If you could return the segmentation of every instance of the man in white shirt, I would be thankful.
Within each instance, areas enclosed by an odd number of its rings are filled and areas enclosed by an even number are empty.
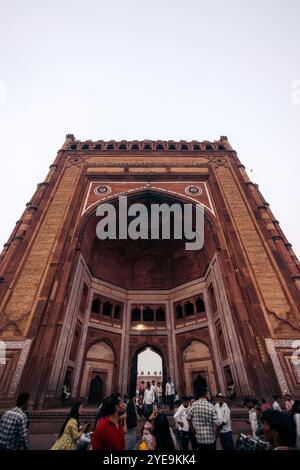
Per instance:
[[[251,400],[247,400],[246,405],[249,411],[249,422],[251,427],[252,435],[253,438],[256,439],[260,438],[263,432],[261,424],[261,421],[259,417],[258,412],[256,408],[257,404],[255,399]]]
[[[218,418],[217,424],[219,431],[219,435],[221,444],[223,450],[234,450],[232,433],[231,424],[230,410],[227,404],[225,403],[223,395],[219,392],[217,395],[217,402],[215,406],[217,413],[217,420]]]
[[[170,411],[173,411],[174,405],[175,387],[173,382],[171,379],[171,377],[169,377],[167,382],[166,384],[165,391],[166,401]]]
[[[152,380],[151,385],[152,390],[154,391],[155,399],[155,403],[157,403],[157,386],[155,384],[155,380]]]
[[[187,418],[188,402],[188,398],[186,397],[182,397],[181,403],[176,412],[174,415],[174,419],[176,424],[178,428],[179,435],[181,447],[182,450],[186,451],[188,450],[189,440],[189,424]]]
[[[146,417],[148,417],[152,414],[153,410],[153,406],[155,399],[155,394],[153,389],[151,386],[150,382],[147,383],[147,388],[145,389],[144,394],[143,402],[145,406],[145,410],[144,413]]]

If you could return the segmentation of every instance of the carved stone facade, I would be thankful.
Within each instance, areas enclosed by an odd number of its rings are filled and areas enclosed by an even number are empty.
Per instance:
[[[87,402],[97,390],[104,396],[117,389],[126,394],[133,388],[138,354],[149,347],[161,355],[164,381],[171,376],[179,393],[192,394],[194,381],[200,374],[209,382],[212,392],[223,391],[233,382],[238,395],[270,396],[276,393],[300,394],[300,368],[297,354],[300,336],[300,272],[298,259],[258,188],[249,178],[225,136],[214,142],[157,141],[79,142],[69,133],[44,182],[40,183],[5,246],[0,258],[0,338],[6,345],[6,362],[0,365],[0,402],[3,407],[11,403],[20,391],[29,390],[33,407],[39,408],[59,405],[63,383],[70,385],[73,397]],[[132,203],[203,204],[205,217],[204,246],[200,251],[186,251],[183,240],[99,240],[96,235],[97,217],[96,210],[99,205],[110,202],[116,205],[119,195],[127,195],[129,207]]]

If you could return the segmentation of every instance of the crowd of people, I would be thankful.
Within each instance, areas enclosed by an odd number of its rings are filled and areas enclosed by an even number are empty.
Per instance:
[[[248,422],[251,433],[247,435],[240,434],[235,444],[232,431],[231,410],[226,398],[219,392],[213,400],[206,385],[199,389],[197,398],[177,395],[172,380],[169,378],[163,395],[162,385],[153,383],[141,384],[135,395],[128,396],[115,393],[103,400],[100,406],[94,423],[82,423],[82,405],[79,401],[72,405],[70,412],[62,426],[56,440],[50,450],[80,450],[87,449],[109,451],[134,450],[143,450],[169,452],[177,450],[216,450],[218,439],[222,450],[247,449],[268,449],[283,450],[300,449],[300,400],[293,401],[287,394],[282,402],[276,395],[272,403],[267,403],[265,399],[244,398],[243,405],[248,411]],[[0,450],[29,449],[28,436],[28,420],[26,410],[30,394],[24,393],[19,396],[15,407],[4,413],[0,421]],[[249,447],[249,438],[252,443]]]

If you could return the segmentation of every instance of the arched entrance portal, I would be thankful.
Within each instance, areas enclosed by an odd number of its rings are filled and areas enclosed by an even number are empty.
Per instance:
[[[104,341],[99,341],[90,347],[87,352],[81,388],[81,397],[87,398],[89,404],[93,404],[99,406],[104,397],[110,394],[112,390],[114,360],[114,353],[111,347]]]
[[[163,398],[164,394],[166,381],[166,370],[164,357],[161,351],[151,345],[145,345],[145,346],[136,351],[132,359],[132,363],[130,380],[129,391],[130,394],[136,394],[142,381],[147,385],[147,381],[151,383],[154,379],[155,384],[161,383],[163,388]]]
[[[196,398],[199,398],[199,392],[201,388],[208,385],[212,393],[216,394],[216,387],[214,369],[211,353],[208,347],[204,342],[196,340],[191,340],[185,347],[182,354],[183,362],[183,372],[185,379],[187,395],[193,394]]]
[[[125,393],[136,394],[138,372],[138,355],[148,347],[158,353],[162,359],[162,371],[163,392],[169,375],[174,382],[177,391],[182,394],[194,395],[194,383],[199,374],[206,379],[213,394],[219,390],[226,391],[225,372],[230,369],[235,387],[247,380],[240,360],[238,370],[231,361],[232,357],[240,358],[238,343],[222,277],[220,253],[213,223],[205,213],[205,243],[203,249],[196,251],[186,250],[185,240],[172,237],[168,239],[109,239],[101,240],[96,236],[99,219],[94,211],[86,216],[79,235],[77,258],[67,317],[72,327],[72,335],[65,327],[64,338],[70,337],[70,343],[77,330],[81,345],[65,357],[65,368],[61,374],[64,378],[67,367],[73,371],[72,395],[92,401],[95,394],[100,394],[101,382],[97,376],[102,380],[103,393],[106,397],[113,389]],[[127,207],[136,202],[144,204],[147,208],[153,204],[183,202],[175,197],[150,191],[143,191],[129,198]],[[60,346],[61,356],[67,350],[63,342]],[[218,347],[219,338],[224,338],[224,346]],[[88,345],[94,345],[90,351]]]

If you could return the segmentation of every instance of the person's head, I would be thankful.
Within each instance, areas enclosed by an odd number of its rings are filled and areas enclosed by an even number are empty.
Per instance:
[[[295,447],[296,434],[295,423],[292,416],[277,410],[269,409],[263,413],[262,418],[264,432],[266,440],[271,444],[273,448],[280,446]]]
[[[254,406],[253,400],[249,399],[245,404],[246,407],[250,410],[251,410],[255,407]]]
[[[157,386],[160,387],[160,382],[159,383],[158,381]]]
[[[140,383],[144,385],[144,381],[140,381],[142,382]]]
[[[189,403],[189,400],[187,396],[182,396],[181,398],[181,402],[184,407],[187,408]]]
[[[22,392],[17,398],[17,402],[16,403],[17,407],[24,409],[26,409],[29,401],[30,395],[30,394],[26,392]]]
[[[289,394],[285,394],[285,398],[286,400],[290,400],[291,398]]]
[[[224,395],[223,397],[222,393],[219,393],[216,395],[217,401],[219,404],[219,405],[223,405],[224,401]]]
[[[167,416],[163,413],[159,413],[156,417],[154,421],[154,432],[158,433],[157,432],[169,430],[169,424]]]
[[[129,394],[129,400],[131,401],[135,399],[136,397],[136,395],[134,394]]]
[[[261,404],[265,404],[266,402],[267,401],[263,398],[261,398]]]
[[[178,400],[175,400],[174,405],[177,409],[178,408],[181,406],[182,402],[179,398]]]
[[[71,408],[69,417],[72,418],[74,418],[78,420],[80,415],[82,414],[82,406],[81,402],[75,402],[72,406]]]
[[[168,380],[169,384],[171,381],[171,377],[169,375]]]
[[[249,409],[247,410],[252,410],[253,406],[254,407],[252,399],[248,397],[247,397],[243,399],[243,406],[244,406]]]
[[[147,389],[150,389],[151,387],[151,386],[150,382],[147,382]]]
[[[199,398],[208,399],[209,397],[209,393],[208,388],[203,386],[199,388],[199,394],[198,392]]]
[[[107,416],[114,416],[119,417],[124,413],[126,409],[126,405],[123,400],[120,394],[118,393],[113,393],[107,400],[107,405],[106,403],[107,411]]]
[[[195,400],[194,396],[190,396],[189,399],[189,405],[192,406],[195,401]]]
[[[75,402],[72,406],[70,412],[63,425],[60,432],[60,436],[62,435],[65,429],[66,425],[70,419],[74,419],[77,421],[77,425],[79,429],[79,420],[80,416],[82,413],[82,406],[81,402]]]
[[[293,415],[297,413],[299,413],[300,415],[300,400],[295,400],[295,401],[292,407],[292,411],[291,409]]]
[[[274,395],[273,397],[274,401],[278,401],[280,397],[278,395]]]
[[[156,417],[154,421],[153,434],[156,439],[156,450],[160,450],[169,451],[175,450],[173,442],[170,431],[169,424],[167,416],[163,413],[159,413]]]
[[[155,380],[152,380],[152,384],[155,385]]]

